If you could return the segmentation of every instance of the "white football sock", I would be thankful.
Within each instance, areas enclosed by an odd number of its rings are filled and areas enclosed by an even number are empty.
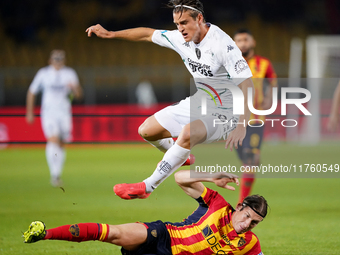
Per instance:
[[[162,139],[154,141],[149,141],[145,139],[143,139],[158,149],[162,152],[164,153],[173,146],[175,142],[174,142],[173,138],[166,138]]]
[[[46,157],[50,172],[50,174],[52,178],[59,178],[61,175],[65,159],[65,149],[59,146],[57,143],[47,142],[46,147]]]
[[[149,193],[151,192],[169,176],[181,166],[186,160],[189,156],[190,154],[190,150],[182,147],[175,143],[165,154],[162,160],[156,168],[153,174],[148,178],[144,180],[144,181],[146,185],[146,192]]]

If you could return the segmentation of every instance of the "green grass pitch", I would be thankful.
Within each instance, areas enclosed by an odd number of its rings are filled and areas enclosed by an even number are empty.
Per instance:
[[[24,244],[21,235],[27,228],[31,221],[38,220],[44,221],[49,229],[60,225],[87,222],[118,224],[139,221],[152,221],[160,219],[166,221],[180,221],[190,214],[198,206],[194,200],[186,196],[176,184],[172,175],[147,199],[125,201],[114,195],[112,188],[114,184],[125,182],[139,182],[152,173],[162,154],[147,144],[132,144],[118,145],[72,145],[67,147],[67,158],[63,175],[64,190],[51,187],[49,183],[49,175],[45,158],[44,146],[26,147],[10,147],[0,151],[0,254],[73,254],[120,254],[120,248],[109,244],[91,241],[82,243],[74,243],[62,241],[45,241],[32,244]],[[268,217],[253,230],[260,240],[264,254],[340,254],[340,178],[314,179],[263,178],[256,180],[253,192],[265,196],[271,208]],[[340,163],[339,156],[340,146],[336,142],[308,147],[295,146],[286,144],[275,145],[264,144],[262,154],[262,163],[282,164],[301,163]],[[233,206],[237,202],[238,190],[234,192],[215,187],[210,182],[207,186],[217,189]],[[225,151],[226,158],[234,165],[240,165],[234,152]]]

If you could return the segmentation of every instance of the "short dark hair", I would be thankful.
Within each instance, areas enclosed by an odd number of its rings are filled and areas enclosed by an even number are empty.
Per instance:
[[[241,34],[246,33],[252,36],[252,34],[250,30],[245,28],[241,28],[239,29],[234,32],[234,36],[238,35],[236,34]]]
[[[204,21],[205,23],[204,15],[203,4],[198,0],[170,0],[168,4],[168,7],[173,9],[173,12],[176,13],[183,13],[183,11],[190,11],[190,17],[191,15],[195,20],[200,12],[203,16]],[[197,11],[193,10],[182,5],[184,5],[189,6],[197,10],[199,11]]]
[[[264,218],[266,217],[268,208],[268,204],[266,200],[263,196],[257,195],[252,195],[247,197],[243,200],[242,205],[243,206],[241,210],[247,206],[251,208],[256,213]]]

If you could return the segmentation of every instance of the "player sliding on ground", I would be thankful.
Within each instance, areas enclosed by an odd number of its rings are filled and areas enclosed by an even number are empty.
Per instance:
[[[41,240],[64,240],[78,242],[97,240],[114,244],[122,247],[122,254],[128,255],[157,254],[165,255],[176,254],[248,254],[257,255],[262,254],[259,241],[255,234],[250,231],[266,217],[268,204],[262,196],[256,195],[249,196],[241,203],[237,204],[235,209],[217,192],[205,187],[201,181],[214,182],[217,186],[231,190],[236,190],[227,184],[234,181],[238,186],[238,180],[235,175],[223,173],[213,175],[218,178],[190,178],[190,170],[182,170],[175,174],[176,181],[186,194],[197,200],[199,207],[188,217],[180,223],[175,223],[158,221],[147,223],[132,223],[120,225],[113,225],[93,223],[82,223],[62,226],[45,230],[45,225],[40,221],[33,221],[23,236],[26,243],[31,243]]]
[[[158,30],[147,28],[139,28],[117,31],[108,31],[98,24],[87,28],[88,37],[95,33],[100,38],[123,39],[133,41],[148,41],[172,49],[180,55],[185,65],[193,77],[198,91],[192,96],[185,99],[176,104],[163,109],[147,119],[139,128],[138,132],[144,139],[164,153],[164,157],[150,177],[139,183],[115,185],[114,190],[117,195],[124,199],[147,198],[153,190],[184,163],[190,159],[190,149],[194,146],[201,143],[210,143],[227,137],[226,148],[237,148],[244,138],[246,133],[246,127],[242,125],[230,125],[231,122],[247,123],[250,116],[250,112],[247,106],[247,89],[253,86],[250,70],[240,51],[230,37],[218,27],[205,21],[202,2],[196,0],[170,0],[169,5],[173,11],[173,21],[177,27],[175,31]],[[245,110],[244,115],[238,116],[233,115],[233,97],[228,87],[235,89],[237,85],[244,95],[244,100],[241,104]],[[202,108],[202,98],[206,99],[208,111],[205,116],[198,114]],[[215,125],[215,119],[227,120],[224,125]],[[175,143],[172,137],[178,137]]]

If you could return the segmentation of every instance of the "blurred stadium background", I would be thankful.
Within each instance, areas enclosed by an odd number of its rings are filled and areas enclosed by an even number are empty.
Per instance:
[[[4,150],[0,152],[0,254],[67,254],[106,253],[119,254],[118,249],[99,244],[68,244],[57,242],[27,247],[21,244],[20,234],[32,220],[40,219],[46,221],[50,227],[62,224],[86,221],[99,221],[115,224],[140,220],[149,221],[158,219],[178,221],[193,211],[195,203],[187,207],[188,201],[175,185],[172,177],[167,180],[150,199],[143,201],[123,201],[113,196],[111,188],[115,183],[139,181],[151,172],[162,155],[148,145],[119,145],[123,143],[143,141],[137,134],[137,128],[144,119],[158,110],[189,95],[190,77],[179,56],[170,50],[152,44],[88,38],[84,30],[91,25],[99,23],[109,30],[117,30],[139,26],[170,29],[175,29],[170,11],[164,7],[167,1],[145,0],[51,0],[47,1],[1,0],[0,8],[0,145]],[[306,42],[311,35],[340,35],[340,2],[336,0],[237,1],[203,0],[207,21],[219,26],[231,36],[237,28],[249,28],[257,41],[256,53],[271,60],[280,79],[279,87],[289,86],[290,78],[301,79],[301,87],[309,87],[305,78],[316,78],[308,75]],[[254,192],[263,194],[271,204],[271,215],[256,232],[260,238],[265,254],[340,254],[339,237],[339,179],[259,179],[255,185]],[[44,147],[32,145],[45,142],[38,119],[32,127],[27,125],[24,119],[26,94],[29,85],[38,69],[46,65],[50,51],[57,48],[66,50],[67,64],[76,70],[84,90],[84,101],[74,104],[74,142],[81,145],[70,146],[64,172],[65,192],[50,187],[48,181],[48,171],[44,156]],[[340,132],[330,133],[325,129],[332,95],[340,75],[340,51],[336,49],[324,62],[328,73],[317,78],[330,78],[333,82],[318,96],[321,100],[318,111],[321,142],[307,146],[294,143],[306,131],[302,128],[296,133],[288,135],[286,128],[267,128],[262,158],[263,163],[289,164],[320,163],[339,164]],[[158,102],[149,107],[139,106],[135,89],[143,80],[151,83]],[[292,67],[293,45],[298,45],[298,64]],[[232,164],[239,164],[234,154],[226,153]],[[237,195],[222,191],[223,195],[231,196],[231,202],[236,203]],[[328,245],[319,244],[322,235]],[[111,144],[104,147],[98,143]]]
[[[109,30],[115,30],[141,26],[157,28],[175,29],[170,11],[165,7],[166,1],[141,0],[99,1],[64,1],[60,0],[48,1],[13,1],[1,0],[0,13],[1,54],[0,63],[0,114],[23,114],[23,108],[10,108],[24,105],[27,89],[38,69],[46,65],[50,50],[57,48],[65,49],[67,56],[67,65],[76,69],[85,92],[85,99],[74,110],[74,114],[119,114],[125,114],[122,106],[94,108],[88,106],[116,104],[137,104],[136,87],[140,82],[147,81],[151,83],[160,107],[178,101],[190,93],[188,84],[190,77],[177,53],[153,44],[126,42],[118,40],[105,40],[95,37],[87,38],[85,30],[88,26],[99,23]],[[235,2],[217,1],[205,2],[206,20],[218,25],[231,35],[237,28],[248,28],[252,31],[257,42],[256,54],[270,58],[280,79],[279,86],[288,86],[288,77],[301,78],[307,77],[305,40],[311,35],[332,35],[340,33],[340,2],[335,0],[289,1],[253,1],[247,0]],[[13,116],[9,119],[1,115],[1,130],[7,129],[9,142],[24,142],[40,141],[44,138],[34,136],[31,130],[39,129],[39,125],[35,126],[22,136],[30,135],[31,139],[18,138],[19,130],[13,133],[13,120],[17,126],[26,124]],[[80,116],[75,118],[75,126],[81,127],[84,122],[91,123],[82,134],[104,132],[118,126],[113,118],[93,118],[89,120]],[[325,65],[333,67],[329,76],[335,78],[339,77],[340,61],[340,48]],[[75,141],[103,141],[107,138],[88,137],[81,140],[78,132]],[[330,99],[336,84],[331,84],[328,88],[325,99]],[[108,141],[121,141],[127,138],[120,139],[121,133],[113,137],[107,133]],[[325,118],[329,110],[329,102],[325,102],[325,106],[320,113]],[[279,139],[284,139],[287,135],[282,131],[270,136]],[[138,109],[139,114],[149,115],[159,108],[155,108],[147,111]],[[294,51],[294,40],[300,42],[300,50]],[[140,139],[132,131],[130,140]],[[135,122],[134,128],[143,120]],[[307,86],[305,81],[300,86]],[[322,132],[328,134],[323,127]],[[326,120],[322,118],[323,126]]]

